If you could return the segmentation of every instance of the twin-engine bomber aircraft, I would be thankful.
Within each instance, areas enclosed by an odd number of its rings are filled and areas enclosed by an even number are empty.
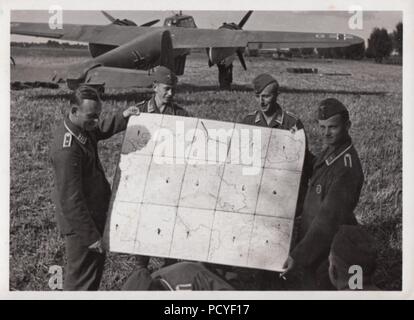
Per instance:
[[[21,35],[32,36],[88,43],[92,58],[82,63],[68,66],[64,71],[51,75],[50,80],[57,82],[66,80],[68,87],[74,90],[80,83],[102,83],[105,87],[120,88],[149,87],[152,83],[150,70],[157,66],[162,65],[174,70],[177,75],[183,75],[187,55],[190,53],[190,49],[205,48],[207,52],[209,66],[215,65],[219,66],[219,79],[224,79],[224,87],[228,87],[231,82],[232,64],[236,54],[245,70],[247,68],[242,54],[247,45],[260,43],[267,48],[314,48],[343,47],[362,43],[363,39],[354,35],[335,33],[286,32],[270,31],[249,31],[241,30],[253,11],[249,11],[238,24],[234,23],[225,23],[218,29],[201,29],[196,27],[193,17],[180,14],[165,19],[163,27],[156,27],[152,26],[157,20],[152,21],[140,26],[127,19],[122,20],[116,19],[104,12],[105,16],[112,22],[108,25],[84,25],[66,24],[60,29],[53,29],[46,23],[11,22],[11,33]]]

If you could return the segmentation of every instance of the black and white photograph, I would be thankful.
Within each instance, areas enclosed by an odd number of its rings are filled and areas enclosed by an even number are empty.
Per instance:
[[[397,1],[395,8],[372,8],[356,2],[347,6],[321,5],[313,9],[296,3],[295,9],[281,9],[277,5],[223,8],[169,7],[110,6],[75,8],[62,4],[34,7],[9,7],[8,56],[2,57],[10,72],[1,74],[9,95],[5,97],[9,137],[1,165],[9,166],[8,189],[8,234],[3,236],[8,276],[4,281],[9,295],[64,292],[65,299],[76,298],[80,291],[99,291],[130,296],[134,290],[139,298],[154,297],[152,291],[221,291],[227,298],[246,293],[266,294],[267,299],[277,299],[278,294],[313,293],[332,298],[346,290],[370,299],[383,292],[405,299],[413,296],[411,278],[402,270],[412,261],[409,240],[411,228],[409,191],[404,184],[410,179],[402,165],[413,141],[403,141],[403,121],[409,126],[406,91],[408,61],[406,31],[413,10]]]

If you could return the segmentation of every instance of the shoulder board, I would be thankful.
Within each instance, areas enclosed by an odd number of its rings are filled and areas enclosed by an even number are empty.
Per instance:
[[[136,103],[136,107],[141,111],[139,112],[147,112],[147,110],[148,100],[142,100],[144,101],[140,101],[137,105]]]
[[[247,114],[247,116],[255,116],[256,115],[258,111],[257,110],[250,113]]]
[[[292,117],[296,120],[300,119],[293,113],[289,111],[285,111],[287,115],[288,115]]]
[[[136,108],[137,107],[141,110],[144,106],[145,108],[145,106],[148,101],[146,100],[142,101],[140,101],[140,102],[136,104]]]
[[[63,142],[63,146],[62,146],[63,148],[67,148],[71,146],[72,140],[72,134],[68,132],[66,132],[64,136]]]

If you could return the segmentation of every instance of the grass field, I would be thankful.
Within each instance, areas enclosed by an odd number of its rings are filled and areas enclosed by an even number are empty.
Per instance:
[[[181,77],[175,101],[197,117],[227,121],[240,121],[247,112],[255,111],[255,99],[249,85],[254,76],[262,72],[269,72],[277,77],[281,85],[280,104],[300,117],[304,123],[310,142],[311,151],[318,152],[317,123],[315,119],[315,107],[320,100],[329,97],[335,97],[349,107],[352,123],[351,134],[363,165],[365,181],[356,213],[361,223],[367,225],[377,240],[379,249],[378,266],[373,280],[378,287],[385,290],[402,290],[402,207],[401,203],[402,177],[402,67],[393,65],[382,65],[361,61],[335,61],[331,63],[300,61],[278,61],[262,58],[247,58],[248,72],[243,71],[236,61],[234,69],[234,90],[230,92],[217,91],[217,68],[208,68],[205,56],[192,55],[187,62],[185,75]],[[58,234],[54,218],[54,207],[50,198],[53,176],[48,156],[53,126],[62,119],[62,111],[68,104],[70,93],[64,86],[57,90],[45,89],[11,91],[10,117],[10,290],[48,290],[49,269],[51,265],[64,265],[64,244]],[[12,52],[18,66],[12,70],[12,80],[25,76],[46,74],[51,67],[61,67],[65,62],[73,63],[85,59],[85,55],[58,51],[30,50],[20,49]],[[101,288],[105,290],[119,290],[134,265],[134,257],[109,253]],[[100,156],[108,178],[111,183],[119,154],[123,134],[119,134],[100,144]],[[133,91],[121,91],[109,90],[103,95],[105,113],[136,103],[145,97]],[[353,76],[330,76],[289,74],[285,70],[289,67],[312,67],[326,73],[351,73]]]

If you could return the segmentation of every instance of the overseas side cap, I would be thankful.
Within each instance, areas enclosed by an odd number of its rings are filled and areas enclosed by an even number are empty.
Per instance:
[[[333,116],[338,114],[342,114],[349,118],[349,113],[347,109],[341,102],[334,98],[329,98],[320,102],[318,110],[318,119],[320,120],[324,120],[328,119]]]
[[[159,66],[152,76],[153,76],[154,81],[156,81],[156,82],[168,85],[175,85],[177,82],[177,78],[175,74],[169,69],[163,66]]]
[[[279,85],[276,79],[271,76],[271,75],[265,73],[258,75],[255,79],[254,77],[253,83],[254,89],[256,94],[260,94],[260,92],[262,92],[265,87],[272,83],[276,83],[278,88],[279,86]]]

